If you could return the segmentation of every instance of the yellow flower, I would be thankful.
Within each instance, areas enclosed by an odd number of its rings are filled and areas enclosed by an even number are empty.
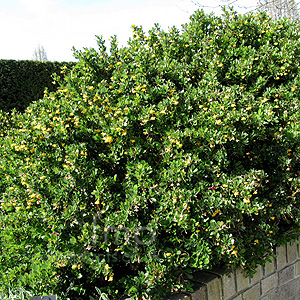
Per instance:
[[[255,239],[257,240],[254,240],[254,243],[259,243],[259,240]]]
[[[221,118],[220,120],[219,118],[216,122],[217,125],[220,125],[222,122]]]
[[[113,281],[113,277],[111,276],[108,278],[106,275],[105,280],[112,281]]]
[[[72,268],[73,270],[77,268],[77,265],[74,264],[73,266],[72,264]]]
[[[171,253],[166,253],[167,258],[168,257],[172,255]]]
[[[189,157],[185,162],[185,165],[189,165],[192,161]]]
[[[216,210],[214,214],[213,213],[212,217],[215,217],[220,211],[221,210]]]
[[[106,136],[108,137],[104,137],[103,139],[105,143],[112,143],[113,139],[112,136]]]

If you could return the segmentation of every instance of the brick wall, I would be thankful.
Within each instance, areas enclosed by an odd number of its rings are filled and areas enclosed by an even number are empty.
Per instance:
[[[275,253],[277,257],[263,267],[259,266],[255,275],[251,278],[245,276],[241,269],[235,270],[229,274],[220,269],[216,269],[209,271],[200,271],[194,274],[195,290],[192,294],[182,294],[170,297],[166,300],[300,300],[300,251],[299,247],[300,237],[299,240],[292,243],[289,243],[285,246],[277,247]]]

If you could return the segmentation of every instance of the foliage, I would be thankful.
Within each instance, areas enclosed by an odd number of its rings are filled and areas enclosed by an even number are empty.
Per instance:
[[[299,229],[299,98],[300,94],[299,83],[300,42],[298,28],[287,20],[274,21],[264,14],[239,16],[228,10],[220,17],[197,11],[180,31],[174,27],[165,33],[157,24],[147,35],[139,26],[133,26],[134,34],[127,47],[118,48],[116,38],[112,38],[110,55],[106,51],[103,39],[98,37],[99,50],[89,49],[74,52],[80,62],[71,70],[65,69],[64,79],[57,78],[61,88],[34,103],[22,114],[3,115],[2,140],[0,151],[1,230],[0,235],[1,254],[0,281],[4,290],[12,284],[23,286],[37,294],[63,294],[71,299],[112,298],[122,295],[129,295],[135,299],[163,299],[166,293],[192,288],[189,282],[193,270],[210,268],[218,264],[230,267],[242,266],[250,272],[270,257],[273,247],[294,237]]]
[[[28,292],[22,288],[9,288],[7,294],[0,292],[0,300],[25,300],[29,298],[27,297],[32,297],[32,294]]]
[[[28,61],[0,60],[0,109],[4,111],[12,111],[14,108],[23,112],[29,104],[43,97],[45,88],[47,88],[49,92],[57,90],[57,88],[53,82],[52,74],[55,73],[60,74],[62,67],[66,66],[70,68],[76,64],[72,62],[50,62]]]

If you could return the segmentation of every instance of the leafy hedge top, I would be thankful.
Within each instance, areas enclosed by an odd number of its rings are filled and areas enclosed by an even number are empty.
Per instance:
[[[65,69],[66,75],[58,91],[31,105],[24,114],[2,115],[2,141],[0,161],[1,184],[1,253],[0,279],[5,287],[12,283],[30,287],[37,293],[62,293],[67,290],[72,299],[89,299],[86,293],[96,287],[110,296],[126,293],[138,299],[162,299],[164,293],[190,287],[186,281],[192,270],[209,268],[217,264],[244,267],[251,271],[270,256],[273,246],[290,238],[299,227],[299,85],[300,39],[297,25],[285,20],[274,22],[264,14],[238,16],[233,12],[225,12],[221,18],[197,11],[181,31],[173,27],[166,33],[157,25],[146,35],[139,26],[133,26],[134,34],[127,47],[118,48],[116,38],[112,38],[110,54],[106,52],[103,39],[98,39],[99,48],[75,52],[79,62],[72,70]]]
[[[15,60],[0,60],[0,109],[7,112],[16,109],[22,112],[26,109],[29,104],[43,97],[45,88],[52,92],[56,90],[56,86],[53,84],[52,73],[60,73],[62,67],[67,66],[70,68],[76,64],[72,62],[42,62],[26,60],[17,61]]]

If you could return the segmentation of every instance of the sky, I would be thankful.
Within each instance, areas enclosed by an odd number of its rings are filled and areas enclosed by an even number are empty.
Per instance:
[[[191,14],[197,9],[202,8],[207,12],[220,13],[220,6],[231,1],[235,8],[242,13],[254,9],[256,5],[256,0],[211,0],[0,0],[0,59],[29,60],[33,58],[33,53],[39,46],[43,47],[49,61],[75,61],[72,50],[73,46],[78,50],[97,47],[96,35],[103,36],[109,46],[110,36],[116,35],[121,46],[126,46],[128,40],[132,35],[132,25],[141,25],[146,32],[152,28],[155,23],[159,23],[162,29],[167,30],[173,26],[180,28],[182,24],[187,23]]]

